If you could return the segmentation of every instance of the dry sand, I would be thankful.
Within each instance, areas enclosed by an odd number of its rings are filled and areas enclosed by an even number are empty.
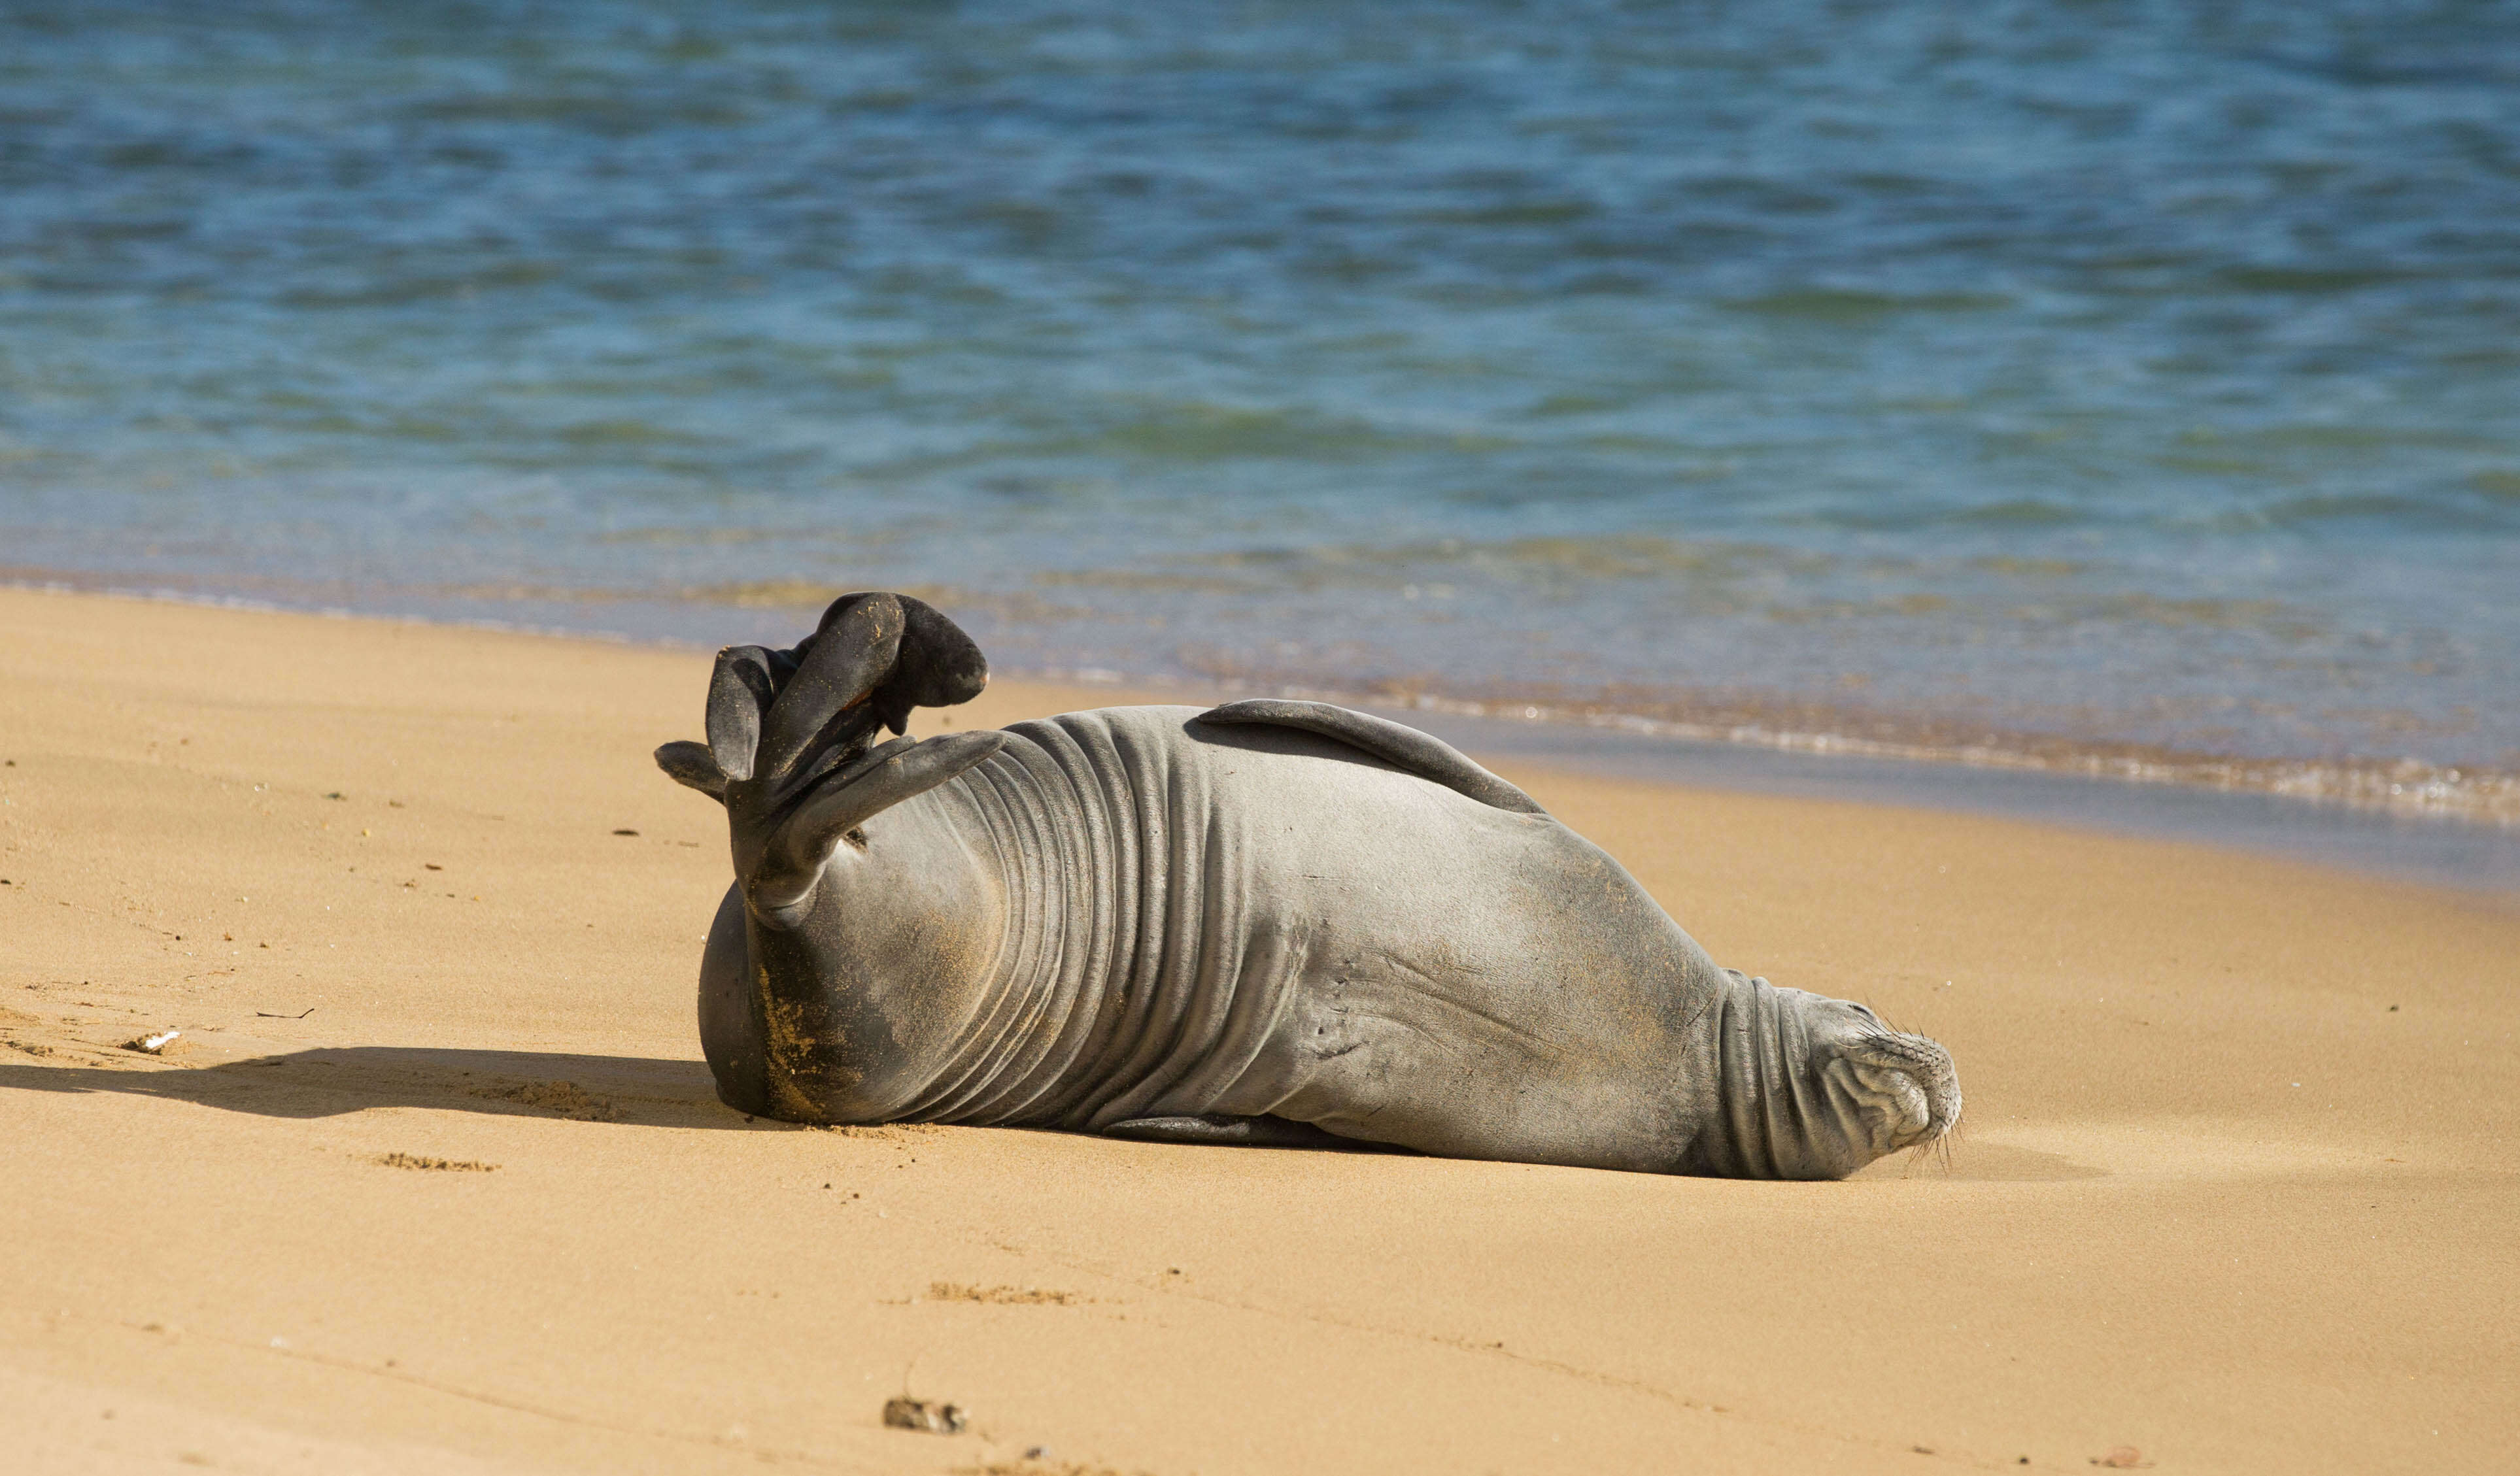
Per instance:
[[[991,1129],[810,1130],[745,1119],[715,1104],[695,1046],[692,995],[700,936],[728,873],[717,811],[650,767],[653,743],[698,733],[703,654],[469,630],[0,590],[0,1468],[30,1471],[660,1471],[1467,1472],[2088,1470],[2122,1446],[2164,1472],[2510,1471],[2520,1462],[2520,916],[2491,903],[2217,852],[1927,812],[1695,792],[1511,767],[1508,775],[1629,866],[1724,962],[1871,1005],[1955,1051],[1970,1108],[1947,1166],[1891,1161],[1842,1185],[1756,1185],[1415,1158],[1176,1147]],[[965,726],[1110,701],[1110,694],[1007,684],[954,719]],[[954,1437],[883,1429],[882,1404],[901,1392],[967,1406],[972,1428]],[[161,1027],[186,1032],[162,1060],[118,1048]]]

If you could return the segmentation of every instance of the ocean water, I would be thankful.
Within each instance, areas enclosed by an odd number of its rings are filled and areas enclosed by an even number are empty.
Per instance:
[[[2474,3],[1448,4],[80,3],[0,0],[0,577],[549,624],[703,642],[795,635],[841,589],[916,589],[962,618],[1004,670],[1352,694],[1405,710],[1530,714],[1697,738],[2219,783],[2485,820],[2520,818],[2520,5]]]

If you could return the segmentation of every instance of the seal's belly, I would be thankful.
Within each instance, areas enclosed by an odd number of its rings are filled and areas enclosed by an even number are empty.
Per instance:
[[[1679,1047],[1690,1018],[1712,996],[1715,966],[1619,866],[1554,820],[1493,809],[1440,785],[1371,763],[1299,752],[1238,755],[1231,763],[1257,802],[1300,783],[1314,800],[1303,812],[1251,828],[1248,863],[1268,924],[1304,940],[1270,1045],[1206,1111],[1289,1117],[1348,1136],[1454,1155],[1656,1168],[1673,1153],[1673,1123],[1689,1118],[1704,1093]]]
[[[1672,1128],[1703,1096],[1675,1045],[1711,992],[1714,965],[1611,859],[1551,819],[1498,810],[1314,735],[1282,729],[1200,727],[1192,708],[1133,708],[1016,725],[1006,750],[958,781],[871,822],[864,854],[836,859],[830,884],[854,923],[835,981],[867,1056],[838,1074],[853,1090],[834,1115],[1096,1128],[1138,1117],[1211,1113],[1284,1116],[1351,1137],[1455,1155],[1654,1168],[1673,1151]]]

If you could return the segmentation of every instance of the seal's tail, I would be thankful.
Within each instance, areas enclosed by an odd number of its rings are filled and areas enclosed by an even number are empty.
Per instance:
[[[719,652],[706,702],[706,743],[676,741],[656,749],[655,760],[668,777],[719,799],[728,808],[739,875],[765,917],[803,908],[824,862],[847,832],[882,810],[941,783],[984,758],[1005,740],[1001,733],[964,733],[922,741],[901,738],[871,748],[878,729],[902,735],[912,707],[955,705],[978,694],[987,682],[986,661],[966,632],[922,601],[888,592],[845,595],[827,609],[816,631],[791,650],[734,646]]]

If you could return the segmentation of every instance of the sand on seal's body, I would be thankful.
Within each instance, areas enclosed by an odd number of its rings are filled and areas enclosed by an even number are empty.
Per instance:
[[[692,1026],[693,966],[727,865],[715,808],[656,781],[646,750],[684,725],[708,655],[495,633],[0,589],[0,1445],[39,1470],[569,1471],[1019,1469],[1024,1449],[1112,1471],[1932,1470],[1972,1464],[2071,1471],[2125,1446],[2165,1471],[2501,1471],[2520,1439],[2520,1277],[2506,1247],[2520,1216],[2520,915],[2486,901],[2218,852],[1921,811],[1726,795],[1506,767],[1505,775],[1607,849],[1719,957],[1870,1006],[1968,1062],[1970,1112],[1948,1167],[1890,1159],[1840,1185],[1755,1184],[1439,1159],[1180,1147],[980,1128],[825,1132],[744,1120],[715,1103]],[[993,727],[1115,696],[1007,683],[944,721]],[[960,1437],[884,1429],[880,1409],[903,1390],[971,1411]],[[170,1027],[186,1032],[161,1059],[120,1044]],[[930,1296],[935,1286],[1020,1289],[1006,1297]],[[496,1171],[410,1172],[391,1155]]]

